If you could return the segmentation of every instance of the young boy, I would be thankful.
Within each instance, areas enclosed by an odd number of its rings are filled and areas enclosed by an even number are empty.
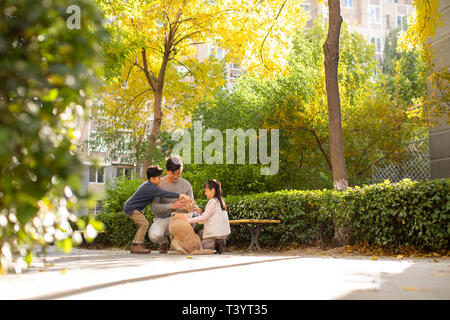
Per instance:
[[[166,191],[158,187],[161,181],[162,169],[158,166],[150,166],[147,170],[147,175],[148,181],[142,184],[132,196],[126,201],[123,209],[126,214],[129,215],[131,220],[136,223],[139,227],[137,231],[130,250],[131,253],[149,253],[152,251],[145,247],[143,243],[145,235],[148,229],[149,225],[148,221],[142,213],[147,205],[151,202],[154,197],[178,198],[186,200],[188,202],[192,202],[192,199],[186,195],[175,192]]]

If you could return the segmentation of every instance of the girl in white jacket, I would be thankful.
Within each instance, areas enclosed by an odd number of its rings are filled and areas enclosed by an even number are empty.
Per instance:
[[[203,249],[215,249],[220,255],[223,251],[224,243],[227,236],[231,233],[228,216],[226,209],[226,206],[222,198],[221,183],[213,179],[209,179],[204,186],[205,195],[209,200],[204,211],[200,216],[193,218],[189,218],[188,222],[192,224],[200,222],[204,222],[202,245]]]

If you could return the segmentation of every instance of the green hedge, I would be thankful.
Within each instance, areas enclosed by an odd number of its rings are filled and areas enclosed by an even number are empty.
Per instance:
[[[449,249],[450,221],[450,179],[437,179],[439,180],[414,182],[407,180],[393,184],[387,182],[375,185],[350,188],[346,191],[338,192],[331,190],[300,191],[294,190],[226,198],[230,219],[248,219],[252,218],[281,220],[280,224],[266,227],[260,235],[260,240],[263,245],[277,246],[295,242],[301,244],[331,244],[334,237],[335,226],[339,226],[347,236],[351,244],[366,243],[394,250],[406,246],[428,250]],[[125,246],[130,243],[137,229],[133,222],[123,213],[102,213],[95,217],[105,224],[106,233],[98,236],[94,243],[115,246]],[[232,226],[232,233],[227,241],[231,244],[241,244],[250,242],[250,236],[244,226]],[[206,200],[199,200],[199,205],[204,208]],[[146,215],[151,222],[152,218],[151,213]]]
[[[405,246],[429,250],[449,249],[450,231],[450,179],[440,179],[430,181],[414,182],[407,180],[394,184],[386,183],[360,188],[353,188],[341,194],[340,206],[343,213],[343,221],[348,229],[349,236],[354,243],[365,241],[371,244],[393,249]]]

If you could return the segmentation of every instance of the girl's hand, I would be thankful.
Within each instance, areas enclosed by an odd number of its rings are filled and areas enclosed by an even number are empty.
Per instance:
[[[200,214],[202,213],[202,209],[200,208],[194,208],[194,212],[195,211]]]

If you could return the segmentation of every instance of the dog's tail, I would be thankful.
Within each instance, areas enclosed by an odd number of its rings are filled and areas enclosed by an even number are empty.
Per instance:
[[[190,254],[197,255],[201,255],[212,254],[216,253],[216,250],[208,249],[195,249],[197,250],[193,250]]]

